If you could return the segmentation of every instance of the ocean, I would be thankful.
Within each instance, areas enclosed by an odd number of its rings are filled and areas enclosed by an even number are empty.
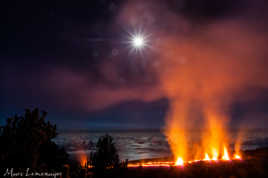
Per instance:
[[[167,139],[164,134],[160,131],[152,130],[133,130],[131,131],[61,131],[59,134],[54,140],[58,145],[64,147],[71,157],[77,157],[82,154],[89,155],[91,151],[94,151],[98,138],[106,134],[108,134],[113,137],[121,160],[127,159],[132,160],[146,159],[164,157],[171,156],[171,153]],[[255,129],[246,131],[242,138],[243,140],[241,147],[242,150],[256,149],[262,147],[268,147],[268,130],[262,129]],[[200,142],[200,131],[189,131],[188,135],[190,135],[189,140],[190,144]],[[231,148],[234,145],[238,132],[234,130],[235,131],[230,132],[230,144]]]

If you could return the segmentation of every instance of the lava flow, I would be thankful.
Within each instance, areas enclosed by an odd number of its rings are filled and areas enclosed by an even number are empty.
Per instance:
[[[233,155],[233,159],[230,158],[228,152],[226,148],[224,149],[224,153],[221,158],[210,158],[208,153],[205,154],[205,158],[200,160],[193,160],[185,161],[181,158],[180,157],[175,161],[151,161],[147,162],[131,163],[128,164],[128,167],[149,167],[183,167],[186,165],[188,165],[199,162],[206,162],[212,164],[216,162],[222,161],[223,162],[235,160],[242,160],[241,156],[237,154]]]

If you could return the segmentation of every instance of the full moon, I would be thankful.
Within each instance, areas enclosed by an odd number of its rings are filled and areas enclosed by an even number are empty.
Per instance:
[[[140,30],[136,30],[135,32],[129,33],[129,35],[126,42],[127,43],[130,50],[131,54],[132,52],[142,54],[146,51],[147,48],[150,48],[150,37],[151,35],[144,32],[145,31]]]
[[[135,48],[139,49],[144,47],[145,45],[145,40],[143,36],[139,35],[134,35],[132,38],[132,46]]]

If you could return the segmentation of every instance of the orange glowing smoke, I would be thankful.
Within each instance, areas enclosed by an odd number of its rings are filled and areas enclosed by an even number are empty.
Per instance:
[[[185,127],[185,120],[187,117],[186,113],[187,114],[186,110],[187,108],[182,105],[182,103],[175,101],[170,101],[172,102],[171,106],[172,106],[170,113],[169,113],[167,125],[168,129],[166,131],[166,135],[170,144],[172,152],[173,152],[175,157],[179,158],[183,158],[186,159],[187,155],[187,137]],[[176,124],[173,123],[180,123],[180,127]],[[173,117],[176,115],[178,117]],[[174,109],[177,108],[179,109]]]
[[[251,65],[251,59],[255,59],[256,55],[246,44],[250,44],[253,39],[246,37],[238,31],[234,31],[235,35],[239,40],[230,39],[226,44],[218,43],[217,38],[225,38],[224,34],[214,29],[211,32],[205,33],[203,37],[195,36],[191,38],[181,37],[174,38],[173,36],[167,37],[162,41],[160,51],[160,62],[161,70],[158,70],[159,77],[163,92],[169,100],[170,104],[168,113],[166,117],[165,134],[167,138],[172,152],[175,158],[181,158],[184,160],[203,160],[206,152],[211,160],[229,160],[230,158],[226,151],[230,143],[230,138],[228,125],[230,117],[230,108],[234,95],[238,94],[243,91],[243,87],[248,85],[249,80],[255,77],[256,71],[254,67],[255,63]],[[192,149],[191,136],[190,129],[201,129],[200,140],[200,144],[196,151]],[[242,46],[245,52],[231,50],[227,45]]]

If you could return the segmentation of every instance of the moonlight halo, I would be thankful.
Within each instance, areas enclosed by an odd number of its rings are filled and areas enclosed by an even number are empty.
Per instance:
[[[138,32],[129,33],[128,41],[127,42],[130,48],[130,52],[133,52],[142,54],[144,51],[145,50],[150,46],[149,43],[149,35],[140,30],[138,30]]]

